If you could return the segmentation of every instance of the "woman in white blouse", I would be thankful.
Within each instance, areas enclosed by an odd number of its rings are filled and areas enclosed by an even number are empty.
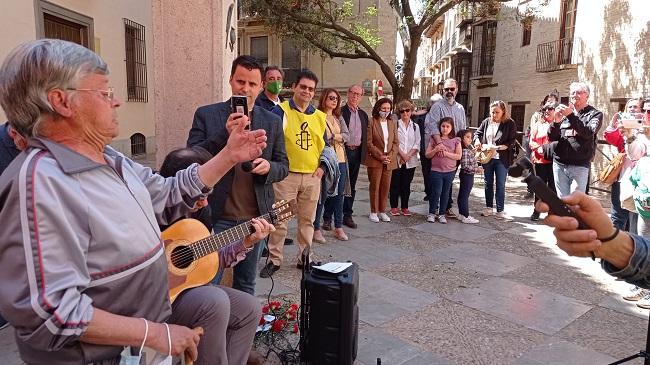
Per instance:
[[[408,100],[403,100],[397,103],[395,110],[398,117],[397,126],[397,130],[399,145],[397,152],[398,168],[393,170],[392,174],[389,197],[391,209],[389,214],[396,216],[402,214],[405,216],[412,216],[408,208],[411,185],[414,175],[416,167],[419,163],[418,159],[419,155],[421,137],[418,125],[411,120],[411,116],[415,106]],[[399,204],[401,209],[397,209]]]

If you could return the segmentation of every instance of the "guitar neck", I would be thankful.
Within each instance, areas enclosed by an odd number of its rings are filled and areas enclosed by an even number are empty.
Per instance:
[[[216,252],[232,243],[242,239],[254,232],[253,226],[251,224],[251,220],[228,229],[220,233],[212,235],[195,242],[189,246],[192,249],[194,253],[195,260]],[[267,213],[259,217],[268,221],[270,221],[270,214]]]

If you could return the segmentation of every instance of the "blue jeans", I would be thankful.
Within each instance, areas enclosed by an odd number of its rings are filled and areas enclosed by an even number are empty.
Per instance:
[[[459,176],[460,184],[458,194],[458,202],[459,214],[465,217],[469,217],[469,198],[474,182],[474,174],[465,173],[461,170]]]
[[[343,222],[344,191],[348,177],[348,169],[346,163],[339,163],[340,177],[338,183],[337,190],[338,194],[335,196],[327,198],[324,204],[319,204],[317,207],[317,212],[314,224],[314,229],[320,229],[320,220],[321,212],[324,210],[322,218],[325,220],[331,221],[333,215],[335,228],[342,228]]]
[[[257,265],[261,252],[262,247],[266,245],[266,239],[256,243],[251,251],[247,253],[245,259],[236,264],[233,269],[233,288],[250,294],[254,296],[256,277]],[[213,224],[213,229],[216,234],[238,225],[247,221],[247,220],[234,221],[232,220],[219,219]],[[216,285],[221,281],[223,271],[223,267],[220,266],[219,271],[213,280],[212,283]]]
[[[561,164],[554,161],[553,164],[553,171],[555,182],[556,190],[560,198],[570,195],[574,191],[578,190],[584,192],[586,191],[589,175],[589,168],[582,166]]]
[[[620,196],[620,182],[616,181],[611,186],[611,203],[612,205],[611,218],[613,225],[621,230],[627,230],[628,223],[629,219],[629,211],[621,207]]]
[[[486,208],[492,208],[494,198],[496,197],[496,204],[497,212],[501,212],[504,211],[505,201],[505,185],[507,174],[507,166],[499,159],[492,159],[487,164],[483,164],[484,172]],[[496,177],[496,195],[494,186],[495,182],[495,175]]]
[[[455,174],[455,170],[450,172],[444,172],[430,171],[430,180],[432,185],[431,194],[429,201],[429,214],[435,214],[444,215],[449,199],[449,194]]]

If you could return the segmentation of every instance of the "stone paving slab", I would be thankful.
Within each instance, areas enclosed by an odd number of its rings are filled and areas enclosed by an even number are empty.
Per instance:
[[[512,364],[515,365],[548,365],[546,364],[561,365],[590,364],[608,364],[617,360],[612,357],[577,345],[554,337],[551,342],[543,343],[531,348]]]
[[[489,279],[478,288],[463,289],[448,298],[462,304],[544,333],[552,336],[592,308],[590,306],[571,298],[535,288],[513,281],[495,277]]]
[[[621,313],[603,307],[596,307],[571,323],[560,331],[556,336],[584,347],[620,359],[636,353],[645,347],[648,324],[647,319]],[[637,364],[642,363],[638,360]]]
[[[598,305],[605,308],[611,309],[618,312],[638,317],[642,319],[649,319],[649,310],[641,308],[636,306],[636,302],[627,301],[623,299],[621,295],[607,295]]]
[[[373,295],[371,296],[365,295],[359,297],[359,320],[376,327],[409,313],[409,311],[385,300],[381,297]]]
[[[382,364],[393,365],[412,365],[419,364],[436,365],[449,364],[449,361],[427,353],[422,350],[407,343],[394,336],[375,328],[365,328],[360,330],[357,360],[365,364],[376,364],[379,357]],[[420,360],[432,360],[435,362],[416,362]]]
[[[360,290],[359,303],[360,319],[365,322],[375,326],[378,326],[401,316],[417,310],[422,307],[441,300],[439,296],[417,289],[394,280],[388,279],[380,275],[367,271],[360,272]]]
[[[489,229],[474,225],[460,223],[459,221],[450,219],[448,224],[433,223],[425,222],[410,228],[444,237],[454,240],[466,242],[469,241],[475,241],[479,242],[486,239],[489,236],[498,232],[497,230]]]
[[[383,234],[390,231],[395,230],[402,228],[402,225],[397,222],[383,222],[375,223],[370,221],[367,216],[355,216],[354,219],[358,226],[356,229],[345,229],[348,235],[359,238],[364,238],[371,237]]]
[[[486,248],[478,244],[466,243],[462,243],[448,247],[441,248],[433,252],[432,257],[435,262],[453,262],[457,265],[472,271],[476,271],[487,274],[500,276],[517,269],[531,264],[535,262],[534,260],[529,258],[512,254],[507,252]]]
[[[384,330],[411,344],[440,357],[448,359],[455,364],[509,364],[529,348],[539,343],[547,341],[549,337],[539,332],[466,306],[444,299],[431,305],[427,306],[407,317],[402,317],[384,325]]]

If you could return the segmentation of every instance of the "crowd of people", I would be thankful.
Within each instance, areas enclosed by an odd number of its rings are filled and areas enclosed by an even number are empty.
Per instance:
[[[263,67],[254,57],[243,55],[233,60],[229,81],[232,95],[246,97],[248,110],[234,110],[231,100],[198,107],[184,148],[170,152],[158,173],[127,158],[108,145],[120,133],[116,112],[122,103],[109,85],[108,67],[101,57],[84,47],[64,41],[44,39],[22,44],[12,51],[0,67],[0,103],[8,119],[1,131],[0,217],[6,223],[0,235],[1,252],[0,311],[14,326],[20,357],[27,363],[74,363],[115,364],[139,358],[142,344],[165,356],[186,355],[198,364],[254,364],[250,349],[261,311],[255,295],[256,276],[270,277],[284,265],[284,245],[290,243],[286,221],[273,225],[261,218],[277,200],[295,201],[298,269],[311,264],[311,257],[303,254],[314,242],[326,243],[325,231],[333,231],[333,238],[344,242],[358,225],[353,218],[357,181],[362,164],[366,166],[369,183],[370,223],[391,222],[391,217],[412,215],[409,206],[411,187],[417,165],[422,167],[429,210],[425,221],[444,224],[454,217],[466,225],[480,222],[471,214],[469,201],[476,174],[484,174],[485,206],[480,216],[510,219],[505,202],[506,171],[516,157],[516,127],[503,100],[490,103],[490,113],[475,131],[468,128],[464,106],[455,100],[459,87],[454,79],[445,80],[442,95],[433,95],[427,110],[418,112],[410,100],[378,99],[368,115],[360,106],[364,92],[358,84],[348,87],[345,104],[339,90],[323,88],[316,106],[312,105],[320,79],[312,71],[302,70],[293,81],[290,98],[281,97],[284,74],[277,66]],[[561,104],[557,92],[545,96],[524,140],[537,175],[570,204],[584,207],[578,214],[593,229],[576,232],[575,220],[548,215],[545,222],[555,227],[559,246],[571,255],[603,257],[607,270],[647,288],[638,266],[628,268],[647,247],[649,210],[647,181],[650,128],[627,130],[619,114],[612,119],[604,136],[628,157],[612,199],[612,225],[600,207],[584,195],[603,114],[588,104],[590,89],[584,82],[570,84],[570,103]],[[251,221],[253,233],[218,250],[220,267],[234,267],[232,288],[220,285],[220,273],[208,284],[185,291],[172,302],[168,294],[167,263],[161,231],[181,218],[196,217],[213,233],[223,232],[242,223]],[[635,99],[628,104],[628,113],[644,112],[644,125],[650,125],[650,103]],[[538,220],[548,207],[536,199],[531,220]],[[266,241],[268,262],[257,272]],[[452,191],[456,174],[460,182],[457,194]],[[458,209],[452,208],[455,195]]]

